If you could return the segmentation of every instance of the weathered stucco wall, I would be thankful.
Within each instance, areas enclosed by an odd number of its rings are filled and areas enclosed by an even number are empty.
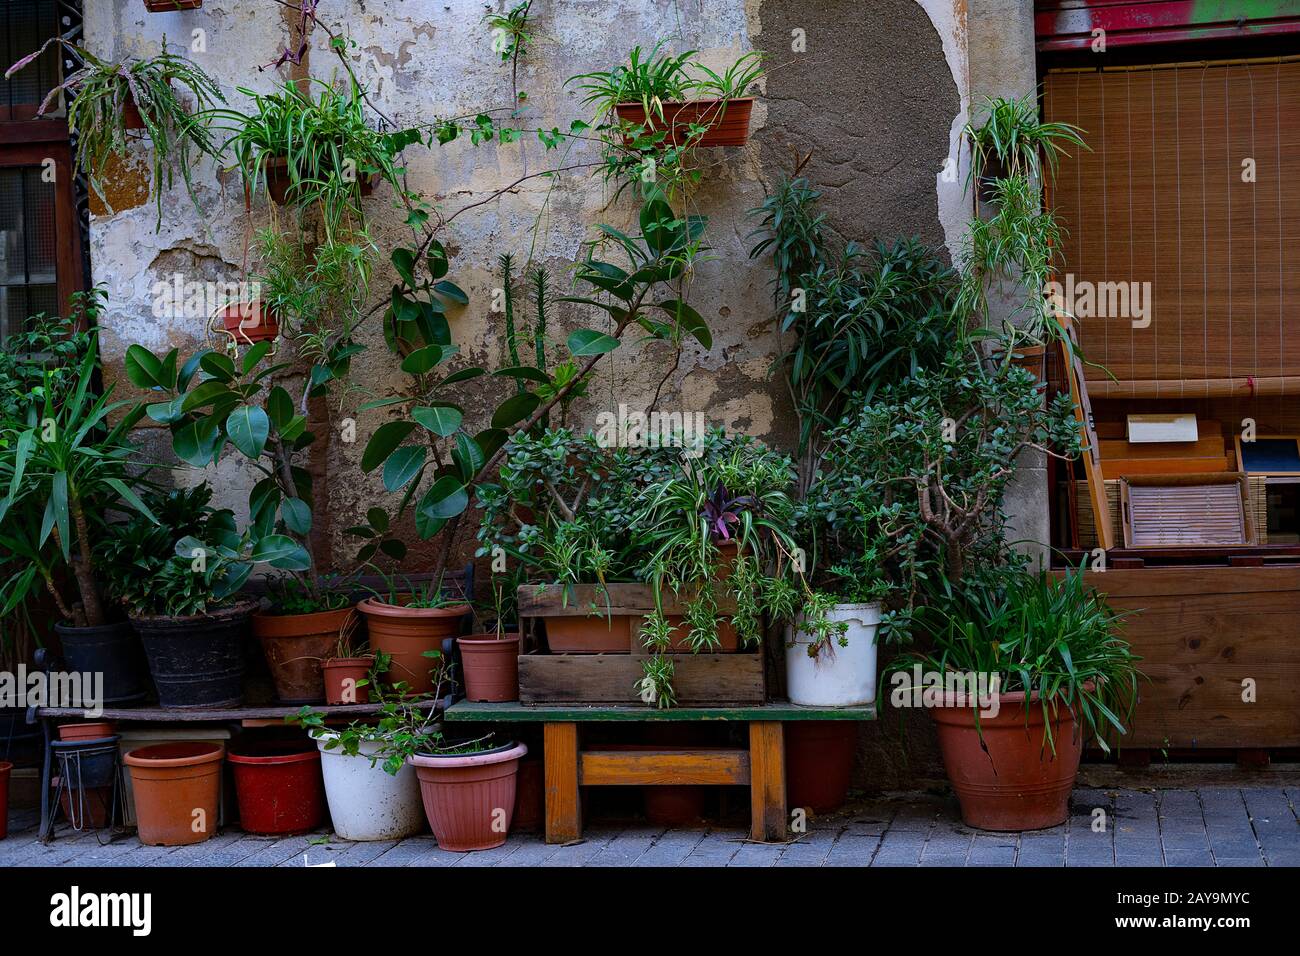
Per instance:
[[[691,289],[693,303],[714,329],[713,349],[687,344],[676,368],[668,345],[623,346],[605,363],[572,424],[589,427],[602,410],[645,406],[664,378],[660,408],[704,412],[708,420],[786,445],[793,434],[793,416],[780,381],[768,375],[779,348],[771,315],[767,264],[747,258],[753,221],[745,215],[801,154],[813,151],[805,174],[823,190],[831,224],[838,235],[863,241],[913,235],[954,251],[970,208],[952,164],[970,98],[972,51],[967,0],[549,0],[533,4],[535,41],[519,72],[534,126],[565,128],[583,113],[566,77],[616,65],[636,43],[647,49],[666,36],[677,50],[698,49],[712,66],[755,48],[769,54],[765,96],[756,104],[751,145],[710,155],[705,179],[686,204],[711,218],[712,260],[699,267]],[[239,279],[246,234],[269,216],[263,199],[247,221],[237,175],[203,167],[195,173],[204,213],[197,214],[178,186],[166,196],[161,230],[154,233],[154,208],[140,195],[143,167],[126,164],[109,191],[116,212],[98,211],[91,230],[93,276],[109,290],[110,310],[103,322],[107,379],[124,382],[119,366],[129,343],[190,351],[206,338],[200,321],[155,318],[150,289],[178,272],[191,279]],[[356,40],[352,62],[382,108],[402,123],[511,105],[511,76],[492,49],[479,0],[404,0],[398,3],[322,0],[318,15]],[[452,276],[470,294],[471,304],[453,316],[453,332],[470,359],[496,363],[501,348],[500,317],[489,313],[497,255],[549,265],[562,285],[594,222],[630,223],[635,209],[582,169],[553,179],[536,179],[455,219],[444,239],[453,253]],[[198,11],[148,15],[137,0],[85,0],[87,42],[101,55],[149,54],[166,39],[185,48],[200,29],[207,48],[187,53],[218,80],[234,105],[247,105],[235,86],[269,91],[288,73],[257,67],[274,61],[288,33],[280,7],[229,0],[207,0]],[[451,213],[558,159],[528,137],[516,144],[472,146],[465,138],[442,148],[409,150],[409,184]],[[375,502],[393,505],[375,476],[361,476],[358,463],[366,435],[385,420],[383,410],[354,413],[366,396],[356,391],[316,415],[320,432],[354,415],[359,436],[352,445],[334,438],[319,466],[335,529],[345,527]],[[871,729],[867,756],[873,782],[884,787],[934,768],[933,748],[925,741],[901,756],[892,728]],[[1032,86],[1033,55],[1024,51],[1025,4],[992,4],[980,36],[1007,35],[1006,50],[983,40],[979,53],[1006,59]],[[382,396],[397,375],[387,350],[372,347],[354,366],[354,383]],[[389,249],[406,235],[382,185],[368,211],[380,248]],[[232,458],[212,475],[223,503],[239,509],[253,477]],[[315,35],[307,63],[311,74],[329,79],[338,66],[322,35]],[[560,336],[594,318],[569,311],[559,316]],[[563,159],[570,164],[592,161],[594,150],[581,144]],[[338,533],[325,534],[324,550],[342,548]],[[999,76],[1000,63],[984,63],[982,75]],[[165,434],[149,443],[166,456]],[[373,287],[386,291],[390,278],[379,274]],[[377,328],[361,337],[378,346]]]

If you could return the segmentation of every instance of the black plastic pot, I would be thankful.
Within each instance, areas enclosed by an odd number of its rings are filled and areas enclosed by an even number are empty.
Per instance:
[[[117,765],[119,735],[102,738],[68,741],[52,741],[51,746],[60,773],[68,790],[87,789],[112,786]]]
[[[161,706],[165,708],[213,708],[238,706],[242,701],[243,647],[249,629],[249,617],[257,605],[252,601],[209,614],[177,618],[159,617],[134,617],[131,622],[142,640]]]
[[[77,627],[60,623],[54,628],[62,646],[64,663],[69,671],[84,673],[103,673],[104,704],[125,702],[140,699],[147,694],[147,670],[139,638],[129,621],[94,627]]]

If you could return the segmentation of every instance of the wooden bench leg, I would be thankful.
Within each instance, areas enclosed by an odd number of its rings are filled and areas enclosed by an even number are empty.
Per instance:
[[[776,721],[751,721],[749,725],[752,823],[751,840],[773,842],[787,840],[786,788],[782,723]]]
[[[578,728],[575,722],[545,723],[544,730],[545,834],[547,844],[562,844],[580,839],[582,829],[580,795],[578,785]]]

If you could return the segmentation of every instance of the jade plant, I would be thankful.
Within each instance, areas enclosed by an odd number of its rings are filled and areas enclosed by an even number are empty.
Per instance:
[[[158,228],[161,224],[164,188],[170,188],[178,171],[192,201],[197,208],[191,167],[204,155],[217,159],[221,152],[210,127],[213,108],[226,101],[216,82],[195,63],[165,49],[154,57],[105,60],[61,37],[55,37],[5,70],[5,79],[37,59],[50,45],[61,45],[81,66],[66,75],[61,83],[49,91],[36,113],[42,116],[63,94],[67,94],[66,116],[75,147],[75,159],[103,204],[112,210],[101,184],[109,158],[125,156],[131,148],[131,118],[137,112],[152,145],[152,168]],[[194,102],[190,107],[181,99],[181,90],[187,91]]]

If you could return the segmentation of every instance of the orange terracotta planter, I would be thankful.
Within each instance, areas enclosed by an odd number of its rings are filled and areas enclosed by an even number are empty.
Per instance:
[[[679,147],[689,140],[691,125],[709,127],[692,145],[701,147],[742,146],[748,143],[751,113],[754,101],[752,97],[743,97],[726,101],[716,99],[686,102],[663,102],[662,107],[662,118],[655,116],[648,122],[644,108],[638,103],[620,103],[615,108],[619,120],[633,125],[667,130],[666,142]]]
[[[356,686],[360,682],[365,680],[374,661],[373,657],[361,657],[357,658],[335,658],[326,660],[321,663],[326,705],[336,705],[367,704],[370,700],[369,686]]]
[[[426,814],[439,847],[447,851],[460,852],[489,849],[502,845],[508,837],[516,795],[516,775],[520,760],[527,752],[527,747],[521,743],[484,753],[455,756],[414,755],[409,759],[416,771]]]
[[[518,659],[520,640],[518,633],[500,639],[484,634],[458,639],[461,658],[466,698],[471,701],[490,702],[506,702],[519,700]]]
[[[271,308],[264,309],[259,301],[244,303],[233,303],[225,307],[221,314],[222,327],[234,338],[237,344],[244,345],[265,341],[272,341],[278,337],[280,331],[276,314]]]
[[[978,731],[972,707],[938,707],[932,709],[946,772],[960,802],[963,821],[974,828],[998,831],[1021,831],[1047,828],[1063,824],[1068,817],[1070,795],[1076,779],[1082,748],[1082,734],[1077,734],[1073,716],[1065,706],[1051,708],[1055,753],[1044,740],[1044,716],[1036,691],[1026,712],[1024,692],[1000,693],[1000,708],[996,717],[980,716]]]
[[[295,615],[254,614],[251,619],[253,633],[258,637],[272,675],[278,699],[285,704],[319,703],[325,696],[321,662],[336,650],[340,632],[356,613],[353,607],[335,610]]]
[[[126,754],[123,761],[130,771],[140,843],[147,845],[181,846],[203,842],[214,835],[218,822],[218,811],[224,747],[219,744],[192,742],[176,742],[135,749]]]
[[[435,690],[429,670],[437,666],[437,661],[425,653],[441,650],[444,639],[458,637],[464,618],[471,612],[468,603],[439,608],[413,608],[379,601],[372,597],[361,602],[357,607],[366,617],[371,650],[388,654],[392,658],[387,677],[392,682],[405,681],[416,695]]]
[[[547,644],[551,653],[630,653],[632,619],[630,616],[597,614],[582,616],[558,616],[544,618]]]
[[[110,737],[115,733],[115,727],[112,721],[76,723],[59,724],[58,729],[59,739],[65,741],[99,739]]]

